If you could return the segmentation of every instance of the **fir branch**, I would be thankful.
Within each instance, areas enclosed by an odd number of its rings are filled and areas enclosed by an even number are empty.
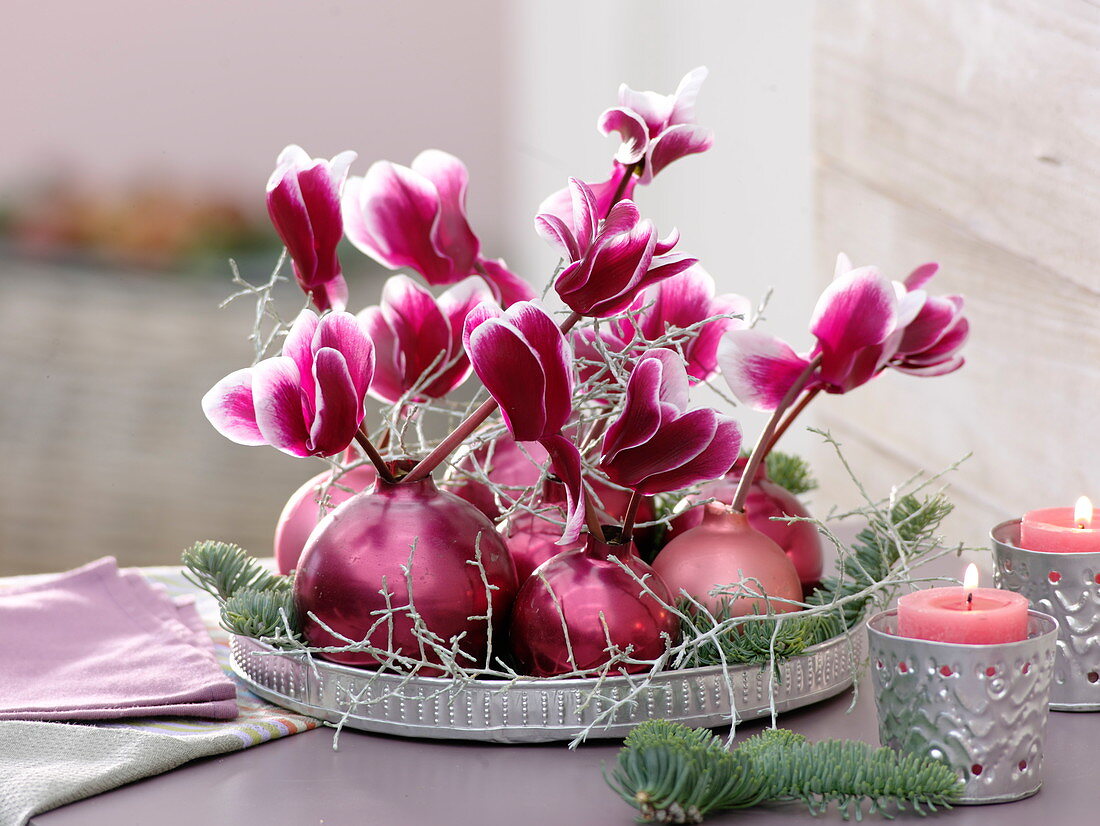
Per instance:
[[[221,624],[229,633],[259,639],[288,640],[288,628],[291,633],[290,640],[299,639],[299,621],[292,593],[288,589],[258,590],[251,588],[239,589],[221,605]]]
[[[765,801],[800,801],[817,815],[836,802],[843,817],[860,817],[866,804],[869,812],[890,815],[890,808],[911,808],[919,814],[950,806],[960,793],[961,779],[946,765],[921,756],[902,755],[887,748],[877,749],[863,742],[835,740],[811,743],[802,736],[786,730],[766,730],[730,752],[714,733],[656,719],[642,724],[629,734],[610,774],[605,771],[605,781],[648,822],[700,823],[709,812],[749,807]]]
[[[889,511],[888,519],[872,510],[869,525],[858,533],[851,553],[844,556],[837,563],[837,576],[824,578],[822,586],[806,600],[811,605],[825,605],[843,598],[856,595],[874,585],[890,578],[893,569],[902,559],[904,551],[909,565],[939,545],[936,534],[942,521],[954,508],[943,493],[921,499],[912,495],[902,496]],[[841,609],[845,626],[850,628],[860,621],[865,610],[876,594],[872,592],[846,602]]]
[[[813,814],[822,814],[831,803],[835,803],[844,819],[860,819],[865,804],[869,812],[890,816],[891,807],[903,810],[908,806],[921,815],[950,805],[959,796],[962,780],[947,764],[923,756],[899,753],[887,747],[877,748],[861,741],[837,740],[810,742],[804,737],[785,730],[766,730],[744,742],[738,749],[766,780],[765,799],[803,802]]]
[[[642,820],[678,823],[700,823],[708,813],[715,810],[747,808],[762,801],[767,782],[741,754],[727,750],[719,739],[705,729],[694,730],[682,725],[662,720],[653,720],[640,725],[629,734],[610,774],[604,773],[605,781],[628,803],[640,811]]]
[[[778,451],[774,449],[767,454],[765,460],[766,472],[770,481],[784,488],[794,495],[799,495],[818,489],[818,481],[814,476],[809,462],[797,455]]]
[[[781,681],[780,663],[804,652],[806,648],[816,643],[836,636],[845,630],[837,615],[830,613],[802,616],[795,614],[785,616],[780,620],[774,617],[737,623],[725,634],[707,634],[729,620],[729,609],[725,608],[713,616],[707,616],[691,610],[691,605],[684,599],[677,607],[687,619],[681,622],[682,633],[685,638],[702,638],[706,641],[698,647],[687,661],[688,666],[709,666],[727,664],[756,664],[763,667],[771,661],[777,681]]]
[[[237,545],[213,540],[199,541],[183,552],[182,559],[185,578],[223,603],[240,590],[249,589],[256,591],[290,591],[292,579],[268,571],[255,559]]]

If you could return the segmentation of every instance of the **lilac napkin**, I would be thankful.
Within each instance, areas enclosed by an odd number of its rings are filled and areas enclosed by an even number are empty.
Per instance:
[[[115,560],[109,557],[29,585],[0,589],[0,718],[45,721],[94,720],[159,715],[173,715],[230,719],[238,715],[235,686],[217,664],[210,639],[191,599],[172,600],[162,587],[148,582],[137,571],[120,571]]]

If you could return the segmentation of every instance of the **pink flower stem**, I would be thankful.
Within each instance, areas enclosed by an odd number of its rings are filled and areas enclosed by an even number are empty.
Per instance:
[[[583,488],[583,494],[585,501],[585,516],[586,524],[590,533],[600,542],[605,542],[605,537],[591,494],[587,488]]]
[[[419,461],[401,481],[411,483],[421,480],[433,472],[438,465],[464,441],[497,409],[498,405],[494,399],[488,398],[464,420],[423,459]],[[578,313],[573,312],[561,323],[560,328],[563,333],[567,332],[582,318]]]
[[[369,438],[361,427],[356,432],[355,437],[364,452],[374,465],[378,473],[379,477],[388,483],[394,484],[396,480],[380,453],[371,442]]]
[[[643,497],[639,491],[634,490],[631,494],[623,520],[623,524],[621,536],[623,544],[627,544],[632,540],[633,532],[639,506]]]
[[[732,511],[743,512],[745,503],[755,475],[773,441],[774,435],[784,414],[804,388],[821,362],[820,353],[807,366],[787,391],[767,423],[756,444],[743,472],[730,506]]]
[[[645,161],[639,161],[629,166],[619,183],[614,193],[607,210],[603,218],[606,219],[610,213],[612,208],[621,200],[630,179],[643,165]]]
[[[821,388],[817,387],[812,389],[805,393],[796,405],[792,407],[789,413],[783,420],[772,437],[765,451],[765,458],[774,448],[777,443],[794,421],[804,410],[813,399],[821,392]]]

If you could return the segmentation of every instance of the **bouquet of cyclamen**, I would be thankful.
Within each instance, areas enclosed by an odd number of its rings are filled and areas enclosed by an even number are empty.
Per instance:
[[[658,669],[684,662],[685,648],[676,648],[685,618],[706,615],[712,628],[737,615],[764,617],[800,609],[822,570],[817,544],[781,547],[805,513],[789,494],[769,488],[761,464],[790,423],[819,393],[846,393],[887,369],[934,376],[958,369],[967,332],[960,296],[931,297],[924,290],[937,265],[920,266],[901,284],[868,267],[853,268],[843,256],[810,321],[815,346],[805,354],[755,328],[750,302],[736,295],[715,296],[715,283],[672,233],[662,239],[632,199],[674,160],[710,148],[712,133],[695,123],[695,99],[707,72],[689,72],[673,96],[620,88],[619,104],[600,115],[599,130],[622,138],[608,180],[591,184],[574,179],[542,204],[534,229],[561,254],[551,287],[565,309],[556,313],[501,260],[487,258],[464,213],[468,172],[457,158],[433,149],[418,155],[410,168],[378,161],[361,177],[347,177],[354,153],[316,161],[295,145],[283,151],[267,188],[267,204],[298,283],[313,304],[287,325],[273,311],[271,282],[241,291],[258,297],[257,362],[218,381],[202,401],[210,423],[235,443],[272,446],[295,457],[326,457],[332,466],[287,503],[275,550],[283,574],[294,568],[293,605],[306,646],[337,662],[422,673],[554,676]],[[345,234],[354,246],[390,270],[411,270],[387,280],[379,303],[352,316],[336,247]],[[774,411],[746,462],[741,456],[741,429],[727,413],[690,403],[693,388],[717,372],[746,405]],[[650,567],[637,553],[633,542],[659,521],[650,497],[690,500]],[[470,403],[452,398],[473,372],[483,385]],[[384,404],[373,429],[368,421],[367,395]],[[438,489],[431,473],[445,464],[448,473]],[[433,442],[427,434],[441,425],[450,434]],[[280,355],[265,352],[282,338]]]

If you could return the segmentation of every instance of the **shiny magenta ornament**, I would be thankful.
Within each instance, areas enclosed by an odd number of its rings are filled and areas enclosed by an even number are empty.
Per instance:
[[[485,472],[494,483],[507,489],[501,494],[514,502],[526,490],[536,485],[542,476],[543,466],[548,460],[547,451],[537,442],[527,442],[522,447],[509,436],[505,435],[488,444],[480,446],[458,462],[459,468],[469,472],[475,469]],[[495,521],[502,513],[491,488],[479,481],[471,478],[459,478],[444,484],[444,488],[471,504],[490,519]]]
[[[752,527],[771,539],[783,549],[796,568],[804,593],[810,593],[820,584],[824,563],[824,549],[820,535],[814,523],[801,521],[788,522],[774,517],[810,517],[809,512],[794,494],[769,479],[761,466],[749,490],[745,505],[745,512]],[[733,498],[740,476],[740,466],[736,471],[702,486],[698,497],[688,497],[688,501],[714,498],[728,504]],[[670,522],[669,541],[701,523],[703,519],[703,507],[691,505]]]
[[[388,607],[381,593],[384,578],[394,608],[408,605],[409,593],[404,572],[412,548],[411,578],[413,604],[429,630],[448,642],[462,633],[461,648],[470,658],[461,663],[473,668],[483,665],[488,641],[486,622],[469,618],[487,615],[487,592],[474,559],[478,542],[486,578],[497,590],[492,592],[493,632],[505,627],[517,586],[515,570],[504,542],[486,517],[468,503],[436,488],[430,476],[414,483],[391,484],[379,479],[370,491],[356,495],[328,515],[312,533],[300,560],[293,590],[304,633],[311,646],[343,645],[307,615],[312,612],[333,630],[353,640],[369,639],[372,645],[435,663],[442,660],[429,646],[423,649],[407,612],[393,612],[392,631],[375,613]],[[375,665],[378,660],[368,652],[326,654],[328,660],[351,665]],[[421,675],[439,671],[421,668]]]
[[[585,547],[567,551],[544,563],[521,587],[514,606],[510,634],[512,650],[525,674],[541,677],[598,669],[609,663],[608,638],[619,651],[631,646],[630,658],[638,660],[654,660],[664,652],[669,640],[676,641],[680,624],[676,615],[661,604],[672,604],[669,590],[652,568],[635,555],[632,544],[608,544],[588,535]],[[637,577],[649,576],[647,583],[660,601],[647,592],[613,557],[625,563]],[[650,666],[643,663],[621,663],[616,666],[629,672],[649,671]]]
[[[325,471],[310,479],[294,492],[285,505],[277,522],[274,538],[274,554],[278,571],[285,575],[295,568],[310,534],[322,518],[322,512],[318,500],[323,488],[332,478],[332,471]],[[370,487],[378,476],[372,465],[361,465],[341,475],[337,483],[329,485],[326,495],[331,509],[343,503],[354,495]]]
[[[564,545],[557,544],[562,537],[567,499],[564,486],[558,481],[547,479],[543,486],[539,499],[532,507],[536,510],[550,510],[545,516],[527,510],[519,511],[509,518],[503,531],[510,554],[516,566],[518,581],[522,585],[534,570],[548,560],[559,554],[572,549],[584,547],[585,541],[583,537],[572,543]]]
[[[745,577],[756,578],[767,597],[801,602],[803,593],[794,564],[775,542],[753,527],[745,514],[733,511],[718,502],[704,505],[702,523],[680,535],[661,549],[652,566],[676,595],[683,589],[715,612],[724,598],[709,595],[714,588],[738,584]],[[730,617],[767,612],[763,599],[744,597],[730,602]],[[795,612],[799,607],[784,602],[770,601],[770,610],[775,613]]]

